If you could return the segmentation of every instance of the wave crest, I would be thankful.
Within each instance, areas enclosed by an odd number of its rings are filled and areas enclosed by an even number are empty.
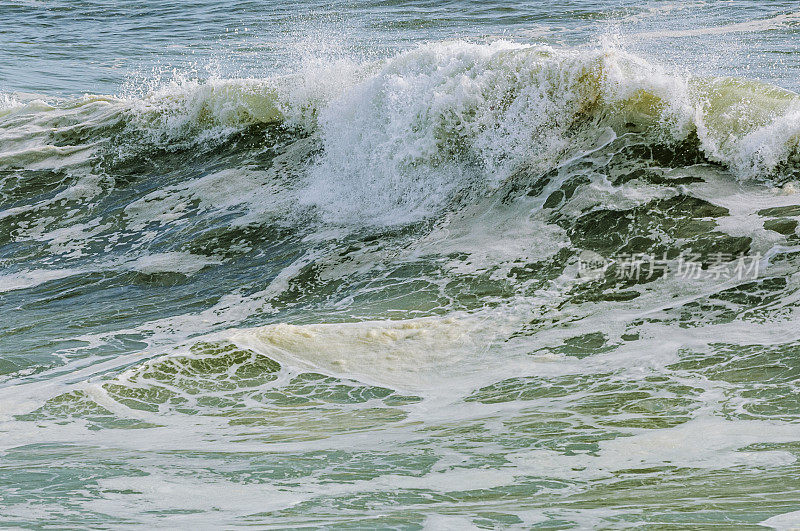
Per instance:
[[[705,159],[725,165],[739,178],[778,177],[793,173],[800,157],[800,95],[755,81],[726,78],[700,78],[671,72],[607,43],[595,48],[561,49],[500,41],[484,44],[456,41],[421,45],[379,62],[309,62],[294,75],[262,79],[212,79],[204,81],[177,79],[136,97],[87,97],[48,105],[3,96],[0,113],[5,137],[30,151],[63,131],[62,144],[98,144],[98,136],[123,134],[117,145],[121,153],[146,147],[186,147],[217,140],[255,125],[276,124],[314,134],[323,148],[311,166],[301,202],[318,207],[328,221],[361,220],[402,222],[426,216],[466,189],[492,187],[522,168],[542,173],[608,133],[641,135],[644,142],[679,144],[692,136]],[[37,127],[26,127],[25,112]]]

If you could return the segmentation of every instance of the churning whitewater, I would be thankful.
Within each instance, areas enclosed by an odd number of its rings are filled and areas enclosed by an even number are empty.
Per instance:
[[[206,0],[182,14],[159,2],[150,29],[172,70],[143,82],[132,72],[113,90],[100,91],[134,60],[99,31],[86,41],[95,59],[78,54],[48,78],[50,54],[33,60],[30,73],[16,65],[44,19],[82,24],[31,1],[0,10],[18,24],[0,68],[0,524],[9,527],[331,527],[412,529],[648,527],[790,528],[800,522],[800,233],[800,97],[796,90],[798,17],[783,3],[668,4],[580,6],[565,14],[544,6],[465,6],[466,18],[415,3],[415,18],[384,5],[340,6],[353,20],[304,18],[245,2],[239,8],[264,14],[237,25],[237,10]],[[353,35],[375,44],[359,53],[291,35],[297,26],[314,35],[363,23]],[[216,48],[259,66],[234,72],[185,66],[186,55]],[[703,49],[729,50],[733,68],[702,68]],[[771,72],[748,76],[749,66],[773,49],[783,53]],[[134,11],[108,5],[109,13],[139,32]],[[749,36],[753,54],[736,54],[731,42]],[[74,65],[85,65],[86,87],[75,88]],[[702,22],[700,30],[679,27],[680,15]],[[594,19],[614,27],[597,33]]]

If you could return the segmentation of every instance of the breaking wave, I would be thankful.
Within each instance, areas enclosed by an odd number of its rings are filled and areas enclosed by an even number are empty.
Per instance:
[[[294,75],[263,79],[176,80],[134,96],[92,96],[56,101],[25,95],[4,95],[1,104],[4,142],[13,147],[3,153],[0,166],[9,167],[41,162],[52,155],[84,151],[88,160],[102,148],[123,159],[151,149],[182,149],[210,145],[237,133],[264,135],[264,127],[278,127],[294,134],[310,135],[318,145],[298,202],[318,208],[324,220],[332,222],[359,220],[376,223],[400,223],[426,217],[463,191],[496,186],[521,169],[543,173],[611,135],[637,134],[653,145],[689,146],[706,160],[723,165],[740,179],[767,178],[786,180],[795,175],[800,157],[800,96],[788,90],[745,79],[696,77],[669,71],[609,44],[594,48],[561,49],[499,41],[484,45],[458,41],[422,45],[379,62],[361,63],[344,61],[306,64]]]

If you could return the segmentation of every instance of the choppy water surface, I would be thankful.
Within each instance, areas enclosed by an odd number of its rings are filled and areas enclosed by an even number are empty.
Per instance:
[[[525,527],[788,528],[800,524],[800,235],[800,12],[795,2],[496,2],[365,2],[333,3],[32,1],[0,5],[0,525],[7,527],[355,527],[456,529]]]

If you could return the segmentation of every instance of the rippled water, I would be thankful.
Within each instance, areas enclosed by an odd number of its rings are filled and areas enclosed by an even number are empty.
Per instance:
[[[7,527],[335,527],[416,529],[625,527],[680,528],[789,528],[800,525],[800,315],[800,194],[800,12],[795,2],[569,2],[565,3],[389,2],[322,3],[30,1],[0,5],[0,525]]]

